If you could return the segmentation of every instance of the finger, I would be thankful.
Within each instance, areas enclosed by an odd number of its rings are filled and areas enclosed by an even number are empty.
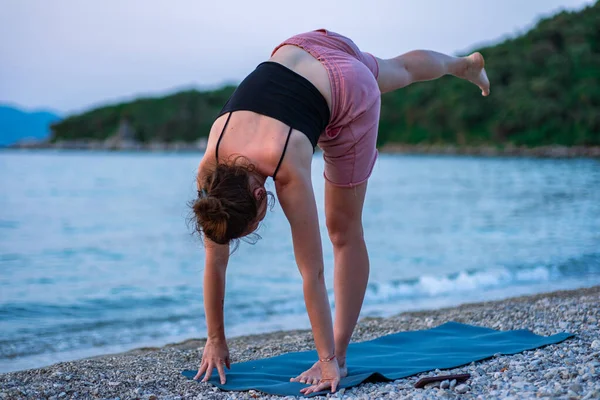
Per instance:
[[[313,385],[307,388],[302,389],[301,392],[306,395],[306,394],[310,394],[312,393],[321,391],[326,389],[330,387],[330,383],[325,381],[321,383],[316,385]]]
[[[217,365],[217,367],[220,379],[221,384],[225,384],[226,382],[226,377],[224,369],[223,363],[219,362]]]
[[[206,362],[204,361],[202,361],[200,367],[200,368],[197,373],[195,377],[193,378],[196,380],[200,378],[205,371],[206,369]]]
[[[211,362],[209,362],[208,365],[208,367],[206,371],[206,374],[202,382],[207,382],[211,377],[214,367],[213,363]]]
[[[309,394],[310,392],[310,388],[311,390],[312,386],[308,387],[306,387],[300,390],[300,392],[304,394]]]
[[[230,359],[231,358],[227,357],[225,363],[226,361],[226,365],[227,369],[231,369],[231,366]]]
[[[322,382],[317,385],[314,385],[313,388],[313,392],[317,392],[320,391],[325,390],[331,387],[331,382],[327,381],[320,381]]]

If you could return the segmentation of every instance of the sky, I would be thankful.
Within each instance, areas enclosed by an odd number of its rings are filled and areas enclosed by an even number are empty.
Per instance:
[[[241,81],[259,63],[268,58],[273,47],[293,34],[324,27],[352,38],[362,50],[371,52],[381,58],[392,57],[413,49],[429,49],[455,55],[524,32],[541,17],[553,14],[562,9],[578,9],[595,2],[590,0],[306,0],[299,1],[263,0],[0,0],[0,101],[28,109],[51,109],[65,115],[81,112],[96,106],[141,96],[157,96],[185,88],[212,88]]]

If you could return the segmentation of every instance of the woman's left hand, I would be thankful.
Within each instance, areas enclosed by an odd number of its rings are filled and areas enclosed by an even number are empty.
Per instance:
[[[338,362],[336,358],[332,360],[327,362],[320,362],[321,372],[321,377],[320,381],[316,384],[306,388],[302,389],[300,392],[306,395],[324,390],[331,388],[331,392],[334,393],[337,389],[337,387],[340,381],[340,372]]]

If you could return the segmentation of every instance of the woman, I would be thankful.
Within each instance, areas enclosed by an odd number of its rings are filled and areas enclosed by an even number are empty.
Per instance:
[[[291,380],[312,385],[300,391],[305,394],[331,388],[334,393],[341,378],[347,375],[346,351],[361,309],[369,274],[369,260],[364,240],[361,218],[367,183],[377,157],[376,142],[380,109],[380,95],[406,86],[414,82],[430,80],[449,74],[465,79],[479,86],[484,96],[489,95],[489,83],[485,73],[483,57],[478,53],[459,58],[428,51],[413,51],[386,61],[360,51],[350,39],[327,30],[317,30],[292,37],[275,48],[270,59],[256,68],[240,85],[224,107],[211,129],[205,153],[198,170],[198,198],[193,204],[198,232],[204,235],[206,253],[204,283],[204,298],[208,335],[197,380],[205,373],[204,382],[209,379],[214,368],[218,370],[221,382],[225,384],[224,364],[229,368],[229,354],[224,332],[223,313],[225,274],[230,252],[229,242],[254,232],[264,217],[268,207],[268,196],[264,184],[269,176],[273,177],[279,201],[290,224],[296,261],[303,280],[303,294],[319,358],[311,368]],[[311,180],[311,162],[316,144],[322,149],[325,162],[325,204],[326,224],[334,253],[335,325],[332,320],[323,273],[324,266],[316,205]]]

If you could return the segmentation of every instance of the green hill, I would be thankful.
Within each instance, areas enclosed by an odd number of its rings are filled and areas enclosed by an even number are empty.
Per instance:
[[[452,77],[445,77],[436,81],[416,84],[402,90],[384,95],[382,101],[379,143],[486,145],[502,145],[509,144],[530,146],[557,145],[598,146],[600,142],[600,1],[578,12],[563,12],[538,22],[535,27],[523,35],[492,46],[479,49],[486,59],[486,67],[491,83],[491,96],[483,99],[475,86]],[[53,125],[53,140],[104,139],[115,133],[121,119],[126,118],[130,121],[140,141],[192,141],[207,135],[214,118],[235,88],[231,86],[213,91],[185,91],[161,98],[141,99],[131,102],[107,106],[67,118]]]

